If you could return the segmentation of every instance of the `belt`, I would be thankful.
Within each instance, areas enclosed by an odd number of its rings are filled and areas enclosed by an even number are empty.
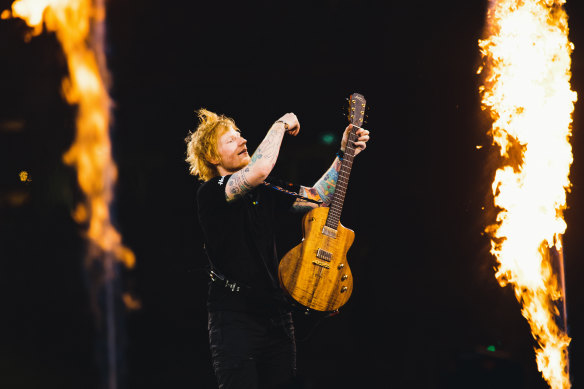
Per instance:
[[[213,269],[209,269],[209,275],[212,282],[220,284],[227,288],[233,292],[239,292],[243,290],[248,290],[252,288],[250,287],[235,281],[227,279],[224,275]]]

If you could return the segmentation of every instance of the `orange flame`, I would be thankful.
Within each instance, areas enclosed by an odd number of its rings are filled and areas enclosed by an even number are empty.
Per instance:
[[[73,216],[77,222],[88,222],[88,238],[105,252],[111,253],[128,267],[132,267],[136,260],[131,250],[121,244],[121,236],[111,223],[109,206],[113,198],[113,186],[117,178],[117,168],[112,158],[109,131],[111,101],[103,79],[108,74],[104,66],[99,66],[99,47],[90,47],[92,27],[105,19],[105,10],[93,4],[91,0],[16,0],[12,5],[12,12],[3,12],[1,17],[5,19],[11,16],[23,19],[32,29],[32,36],[39,35],[43,30],[43,25],[49,31],[55,32],[67,59],[69,76],[63,80],[62,87],[67,102],[78,106],[76,139],[73,144],[63,157],[65,163],[76,167],[78,182],[86,197],[86,202],[78,206]]]
[[[556,322],[559,312],[555,304],[564,297],[550,259],[550,249],[561,250],[561,237],[567,227],[562,214],[566,206],[566,193],[570,185],[568,177],[572,158],[570,142],[572,114],[576,97],[570,86],[570,69],[573,44],[569,41],[567,16],[563,8],[564,0],[491,0],[487,21],[488,38],[478,41],[485,65],[478,72],[486,71],[484,85],[479,88],[482,96],[482,107],[490,112],[493,122],[491,133],[505,163],[496,173],[492,187],[495,205],[499,211],[496,224],[486,228],[491,236],[491,252],[498,261],[496,276],[501,286],[511,284],[522,307],[522,314],[528,321],[537,345],[535,349],[538,368],[551,388],[571,388],[568,370],[568,346],[571,340]]]

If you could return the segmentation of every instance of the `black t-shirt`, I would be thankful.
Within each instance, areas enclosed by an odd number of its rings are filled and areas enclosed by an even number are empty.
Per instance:
[[[279,285],[277,273],[278,259],[275,244],[275,229],[278,217],[282,217],[292,207],[295,197],[262,185],[255,188],[242,197],[228,203],[225,196],[225,187],[231,175],[221,177],[215,177],[202,184],[197,192],[199,222],[203,230],[206,249],[213,267],[231,281],[243,284],[249,287],[239,292],[234,292],[219,283],[210,283],[207,307],[209,311],[224,310],[274,312],[285,309],[285,301]]]

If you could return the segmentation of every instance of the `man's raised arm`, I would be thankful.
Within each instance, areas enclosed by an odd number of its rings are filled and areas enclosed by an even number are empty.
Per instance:
[[[313,200],[322,201],[321,206],[329,206],[332,200],[342,162],[340,158],[337,156],[330,167],[316,183],[311,187],[307,187],[301,186],[299,193],[300,195]],[[369,139],[369,131],[361,128],[357,131],[358,139],[354,142],[355,150],[355,156],[366,148],[366,143]],[[293,205],[293,209],[297,211],[304,212],[308,211],[319,206],[318,204],[298,198]],[[341,144],[341,151],[345,152],[349,133],[353,125],[348,125],[344,132]]]
[[[226,198],[228,202],[232,201],[244,195],[249,191],[263,182],[268,176],[272,170],[276,162],[282,142],[283,135],[287,132],[294,136],[298,134],[300,127],[297,117],[292,113],[287,113],[274,123],[261,143],[251,157],[249,164],[231,175],[225,188]]]

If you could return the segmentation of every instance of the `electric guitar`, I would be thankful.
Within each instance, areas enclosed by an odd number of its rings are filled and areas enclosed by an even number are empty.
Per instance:
[[[330,207],[321,207],[313,209],[304,215],[302,223],[303,233],[303,240],[283,257],[279,265],[279,278],[281,286],[295,301],[308,308],[319,311],[335,311],[346,303],[350,297],[353,289],[352,273],[347,262],[346,254],[354,240],[355,233],[341,225],[340,218],[355,152],[354,143],[358,137],[356,133],[363,123],[366,101],[362,95],[355,93],[349,97],[349,119],[353,127],[350,132]]]

